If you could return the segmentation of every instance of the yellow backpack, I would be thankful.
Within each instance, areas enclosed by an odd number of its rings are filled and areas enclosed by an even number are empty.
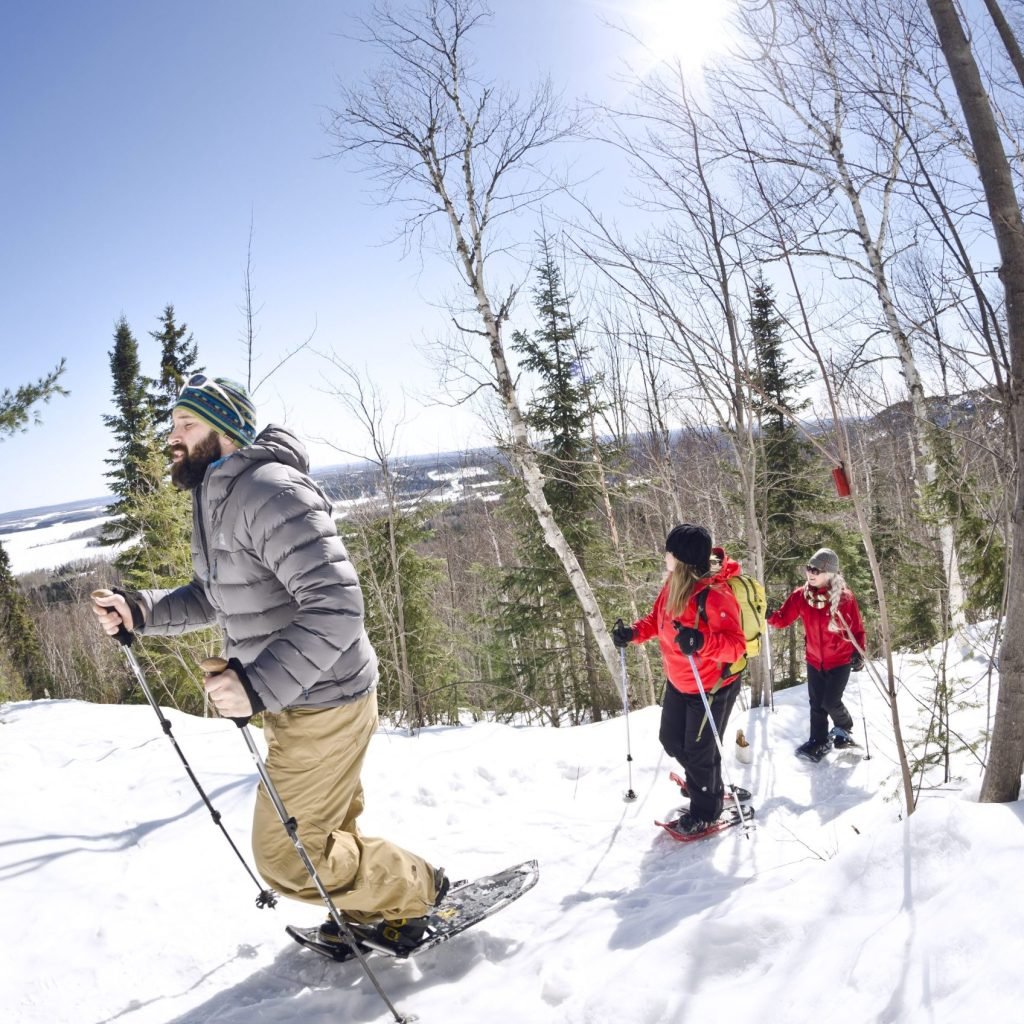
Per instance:
[[[745,669],[750,658],[761,654],[762,638],[766,628],[766,615],[767,603],[765,589],[762,583],[753,577],[745,574],[728,577],[725,581],[736,598],[740,610],[741,624],[746,640],[746,653],[732,663],[723,667],[722,674],[723,679],[737,676]],[[697,596],[699,616],[707,623],[706,602],[709,588],[705,588]]]

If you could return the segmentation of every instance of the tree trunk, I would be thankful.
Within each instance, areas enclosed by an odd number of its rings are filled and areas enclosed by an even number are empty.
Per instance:
[[[870,230],[860,194],[852,179],[839,136],[833,136],[830,156],[835,164],[841,186],[850,204],[888,331],[896,346],[913,413],[915,439],[924,459],[922,483],[933,484],[937,475],[936,465],[927,434],[929,420],[923,385],[910,341],[902,327],[892,295],[882,255]],[[965,595],[952,525],[946,518],[939,523],[937,540],[943,572],[947,582],[949,617],[953,629],[961,629],[966,623],[964,612]],[[898,140],[894,140],[892,154],[893,176],[900,163]]]
[[[1000,273],[1006,296],[1006,316],[1011,355],[1011,397],[1008,408],[1014,432],[1015,470],[1010,562],[1007,578],[1007,610],[1004,636],[999,657],[1000,681],[990,755],[981,791],[982,802],[1012,801],[1019,798],[1024,755],[1024,494],[1021,487],[1024,428],[1024,226],[1010,168],[985,86],[953,0],[927,0],[965,117],[1002,262]]]

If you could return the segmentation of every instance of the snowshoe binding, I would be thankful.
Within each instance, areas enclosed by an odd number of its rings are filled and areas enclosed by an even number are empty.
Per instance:
[[[855,748],[860,746],[853,738],[849,731],[835,726],[830,732],[832,743],[835,749]]]
[[[808,740],[803,744],[796,748],[795,752],[798,757],[815,762],[820,762],[828,753],[832,748],[832,743],[828,740],[822,742],[814,740]]]
[[[730,792],[725,795],[726,806],[733,806],[732,795],[735,795],[740,804],[749,804],[752,800],[752,793],[748,790],[742,787],[731,785]],[[687,784],[684,778],[675,772],[670,772],[669,777],[672,782],[678,786],[682,797],[689,799],[689,794]]]

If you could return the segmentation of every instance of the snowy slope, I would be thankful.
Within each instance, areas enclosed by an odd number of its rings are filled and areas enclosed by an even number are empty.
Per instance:
[[[541,730],[482,723],[410,736],[382,730],[374,740],[365,774],[368,802],[363,831],[388,836],[466,878],[536,856],[542,879],[521,901],[446,946],[408,962],[372,960],[382,984],[401,1011],[438,1024],[491,1021],[530,1024],[670,1024],[751,1018],[763,1022],[951,1022],[963,1019],[1021,1020],[1024,1001],[1024,881],[1024,809],[974,803],[981,773],[969,756],[956,765],[963,781],[925,792],[913,818],[903,820],[887,706],[867,673],[847,692],[861,738],[865,712],[872,757],[837,752],[819,766],[794,758],[792,748],[807,737],[804,688],[776,694],[775,710],[735,711],[729,734],[743,725],[757,754],[749,767],[727,760],[733,780],[755,791],[758,828],[746,839],[738,828],[698,844],[676,844],[652,824],[679,802],[657,741],[658,709],[630,714],[631,777],[623,719],[573,729]],[[285,923],[313,924],[323,916],[320,909],[282,901],[277,910],[256,910],[257,891],[192,787],[150,708],[35,701],[0,708],[0,882],[2,890],[0,989],[5,995],[4,1019],[19,1024],[328,1024],[393,1020],[357,964],[334,965],[298,948],[282,933]],[[246,859],[256,769],[234,725],[169,713],[175,735]],[[956,652],[958,685],[975,705],[958,723],[973,736],[984,722],[985,670],[978,635]],[[935,673],[926,657],[900,663],[908,719]],[[622,800],[631,779],[638,800]]]

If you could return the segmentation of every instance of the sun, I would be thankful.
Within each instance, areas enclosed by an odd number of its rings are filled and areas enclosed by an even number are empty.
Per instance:
[[[636,46],[631,63],[640,63],[649,68],[659,64],[678,64],[686,71],[699,72],[705,64],[727,51],[732,32],[730,22],[737,0],[610,0],[607,6],[636,40]]]

